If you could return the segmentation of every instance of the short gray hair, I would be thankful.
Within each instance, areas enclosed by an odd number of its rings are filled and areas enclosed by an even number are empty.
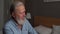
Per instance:
[[[15,1],[17,2],[12,3],[10,9],[10,13],[11,15],[13,11],[14,12],[16,6],[19,6],[24,5],[23,2],[19,1]]]

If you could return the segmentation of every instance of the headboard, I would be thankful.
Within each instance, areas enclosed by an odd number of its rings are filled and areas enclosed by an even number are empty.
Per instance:
[[[47,26],[48,27],[52,27],[52,25],[60,25],[60,18],[56,18],[43,16],[34,16],[34,25],[35,27],[41,25]]]

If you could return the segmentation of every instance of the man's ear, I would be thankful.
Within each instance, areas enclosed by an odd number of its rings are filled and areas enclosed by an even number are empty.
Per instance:
[[[15,14],[16,13],[12,12],[12,15],[15,19]]]

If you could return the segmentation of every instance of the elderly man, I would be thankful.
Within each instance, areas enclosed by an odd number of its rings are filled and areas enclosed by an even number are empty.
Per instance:
[[[25,17],[25,11],[26,11],[23,3],[18,1],[16,2],[15,2],[12,4],[10,9],[11,17],[7,22],[4,27],[4,34],[37,34],[37,33],[33,28],[26,18]]]

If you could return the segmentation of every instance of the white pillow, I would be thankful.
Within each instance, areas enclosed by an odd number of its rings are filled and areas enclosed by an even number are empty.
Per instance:
[[[52,29],[41,25],[37,27],[35,27],[35,28],[38,33],[43,34],[51,34],[52,30]]]
[[[60,34],[60,26],[54,25],[53,26],[53,34]]]

